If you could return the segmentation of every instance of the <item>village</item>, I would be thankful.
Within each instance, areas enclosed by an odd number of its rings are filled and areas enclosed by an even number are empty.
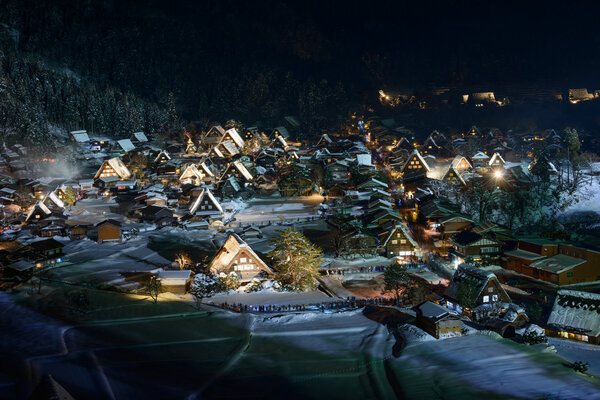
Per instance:
[[[401,343],[458,338],[488,331],[522,346],[549,346],[571,362],[568,368],[583,373],[600,371],[600,361],[592,349],[571,359],[568,343],[600,344],[600,242],[584,230],[568,232],[567,221],[558,217],[581,203],[594,204],[600,172],[598,157],[580,150],[582,139],[571,129],[519,134],[474,126],[453,134],[434,131],[421,140],[394,121],[351,114],[344,131],[323,133],[318,140],[297,140],[300,122],[290,115],[277,128],[247,127],[235,120],[167,142],[138,131],[118,141],[79,130],[65,135],[62,153],[43,159],[22,145],[3,146],[0,163],[1,263],[0,287],[36,309],[76,321],[107,307],[99,298],[129,296],[150,305],[181,303],[192,309],[271,316],[313,314],[355,315],[356,309],[402,336]],[[535,233],[527,227],[538,224],[542,228]]]

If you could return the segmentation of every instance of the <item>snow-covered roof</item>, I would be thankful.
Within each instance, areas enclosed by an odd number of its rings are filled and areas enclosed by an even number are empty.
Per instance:
[[[245,241],[236,234],[232,232],[209,265],[209,270],[214,273],[221,272],[225,270],[242,250],[244,250],[254,258],[261,268],[272,274],[273,272]]]
[[[201,168],[204,173],[208,176],[214,177],[214,173],[213,173],[205,162],[202,162],[200,165]]]
[[[239,154],[240,151],[239,150],[234,143],[228,140],[224,140],[226,141],[221,142],[221,144],[226,151],[232,156]]]
[[[109,165],[121,179],[128,179],[132,175],[127,167],[119,157],[115,157],[104,162],[109,164]],[[104,164],[96,174],[96,178],[100,176],[100,172],[102,171]]]
[[[212,193],[208,188],[204,188],[196,199],[191,205],[189,210],[191,214],[196,214],[201,204],[205,197],[207,197],[218,211],[218,212],[223,213],[223,209]]]
[[[452,314],[451,311],[441,306],[430,301],[426,301],[417,307],[420,313],[423,317],[434,321],[438,321],[442,319],[447,316]]]
[[[253,179],[252,175],[244,165],[238,160],[233,162],[233,166],[239,171],[246,180],[250,181]]]
[[[408,166],[410,161],[413,156],[416,156],[425,168],[428,173],[430,170],[430,168],[428,164],[425,160],[421,155],[417,149],[415,149],[406,161],[402,169],[403,170]]]
[[[51,212],[45,204],[41,201],[37,201],[33,207],[30,210],[26,218],[27,222],[31,217],[35,211],[36,209],[40,209],[44,214],[49,215],[51,214]]]
[[[388,242],[393,236],[399,228],[401,230],[403,234],[413,247],[417,248],[419,247],[408,230],[408,229],[405,225],[401,223],[397,223],[395,226],[389,233],[384,241],[383,246],[386,246]]]
[[[126,152],[132,151],[136,148],[130,139],[120,139],[122,140],[118,140],[118,143],[121,148]]]
[[[562,254],[557,254],[557,255],[532,262],[530,265],[533,269],[534,268],[558,274],[565,272],[573,268],[586,262],[586,260],[584,259],[577,258]]]
[[[362,188],[366,186],[370,183],[373,183],[379,186],[384,188],[388,188],[388,185],[385,183],[376,179],[377,178],[370,178],[370,179],[364,182],[363,182],[356,187],[361,188]]]
[[[166,160],[171,160],[171,157],[167,150],[161,150],[157,155],[154,160],[154,162],[158,162],[163,155],[168,159]]]
[[[288,147],[288,144],[285,139],[282,135],[280,135],[275,138],[277,139],[284,148]]]
[[[133,135],[138,141],[143,143],[144,142],[148,142],[148,138],[146,136],[144,132],[134,132]]]
[[[54,204],[60,208],[65,208],[65,205],[63,201],[57,196],[55,190],[48,195],[48,197]]]
[[[458,156],[455,156],[451,163],[452,167],[456,170],[463,160],[467,163],[469,168],[472,168],[472,166],[470,162],[468,161],[466,157],[460,155],[456,155]]]
[[[552,311],[548,319],[548,325],[554,328],[584,333],[590,336],[596,336],[600,335],[600,294],[569,290],[559,290],[553,306]]]
[[[232,128],[226,131],[226,132],[236,145],[241,149],[244,145],[244,141],[239,134],[236,129],[237,128]]]
[[[485,153],[484,154],[481,150],[474,155],[470,158],[475,159],[489,159],[489,155],[488,157]]]
[[[235,177],[232,176],[225,181],[228,182],[229,182],[231,186],[232,186],[235,191],[239,191],[240,189],[240,188],[239,184],[235,178]]]
[[[170,271],[160,270],[158,277],[162,284],[167,286],[172,285],[183,285],[190,279],[192,270],[168,270]]]
[[[74,140],[79,143],[85,143],[90,141],[90,139],[86,131],[84,130],[80,130],[82,131],[72,131],[71,134],[72,135]]]
[[[371,154],[357,154],[356,156],[357,162],[359,166],[372,166],[372,163]]]
[[[505,165],[506,163],[505,161],[500,154],[496,152],[493,155],[489,162],[490,167],[491,166],[493,165],[499,160],[502,165]]]
[[[204,176],[197,168],[195,164],[189,164],[185,169],[181,175],[180,174],[179,180],[182,181],[186,179],[190,179],[195,178],[201,181],[202,180]]]

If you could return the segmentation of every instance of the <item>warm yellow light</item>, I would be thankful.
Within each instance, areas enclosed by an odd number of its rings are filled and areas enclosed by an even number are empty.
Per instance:
[[[494,173],[494,177],[498,179],[502,177],[503,173],[502,175],[502,171],[498,170],[497,169]]]

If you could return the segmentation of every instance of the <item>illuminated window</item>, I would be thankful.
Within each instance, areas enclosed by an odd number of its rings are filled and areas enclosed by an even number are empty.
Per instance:
[[[499,298],[497,294],[493,294],[495,295],[492,295],[492,301],[493,301],[495,302],[499,300]]]
[[[488,295],[484,295],[486,296],[483,296],[483,302],[485,303],[489,303],[490,300]]]
[[[398,240],[392,240],[392,244],[397,244],[398,242]]]

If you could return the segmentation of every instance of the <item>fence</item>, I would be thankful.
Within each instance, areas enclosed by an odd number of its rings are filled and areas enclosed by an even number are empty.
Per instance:
[[[394,305],[394,299],[383,297],[378,298],[360,299],[355,299],[349,298],[345,300],[299,305],[294,305],[290,304],[286,305],[265,304],[261,305],[250,305],[238,303],[207,303],[207,304],[224,309],[240,313],[271,313],[294,312],[336,312],[354,310],[370,305],[374,305],[378,306],[385,305]]]

